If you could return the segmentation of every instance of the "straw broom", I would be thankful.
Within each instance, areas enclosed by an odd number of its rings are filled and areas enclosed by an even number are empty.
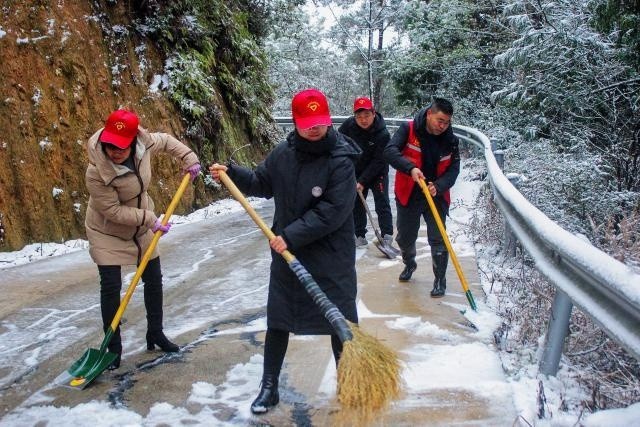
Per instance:
[[[400,365],[396,352],[378,341],[377,339],[361,330],[357,325],[352,325],[353,339],[343,343],[343,350],[337,369],[337,399],[343,407],[343,411],[338,415],[338,423],[344,425],[365,425],[372,421],[376,415],[386,408],[388,404],[400,395]]]
[[[312,277],[291,252],[285,250],[282,255],[325,317],[335,330],[343,344],[343,350],[337,370],[337,399],[346,411],[341,416],[343,422],[350,420],[359,423],[367,423],[400,394],[400,364],[396,353],[375,338],[367,334],[356,325],[350,325],[339,310],[327,297]],[[269,240],[273,240],[276,236],[260,217],[225,172],[220,170],[219,174],[220,180],[243,207]]]

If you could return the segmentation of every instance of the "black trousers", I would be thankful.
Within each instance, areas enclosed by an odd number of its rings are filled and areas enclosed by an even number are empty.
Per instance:
[[[420,219],[423,218],[426,224],[428,241],[431,248],[431,252],[447,252],[444,240],[439,230],[435,219],[429,207],[425,196],[420,191],[419,193],[414,189],[407,206],[402,206],[396,198],[397,218],[396,224],[397,230],[397,235],[396,240],[401,251],[403,259],[405,264],[415,261],[416,251],[416,242],[420,225]],[[446,215],[448,210],[446,205],[440,199],[435,199],[434,201],[442,222],[446,230]]]
[[[263,376],[273,376],[278,379],[283,364],[289,340],[289,332],[278,329],[268,328],[266,333],[265,342]],[[343,349],[343,345],[337,335],[333,334],[331,337],[331,343],[335,361],[337,366]]]
[[[393,235],[393,221],[388,192],[389,182],[388,174],[384,174],[379,177],[371,187],[365,187],[363,190],[363,197],[367,198],[369,190],[372,192],[374,200],[376,215],[377,213],[379,227],[382,235]],[[366,211],[358,195],[355,201],[353,213],[354,221],[355,235],[364,237],[366,233],[367,217]]]
[[[147,266],[141,277],[144,284],[144,298],[149,330],[156,328],[162,329],[162,278],[160,260],[158,256],[148,262]],[[120,304],[120,295],[122,287],[121,265],[98,265],[98,269],[100,277],[100,294],[101,312],[103,323],[103,328],[105,332],[113,320]],[[108,347],[110,352],[121,353],[122,349],[120,330],[120,326],[118,326]]]

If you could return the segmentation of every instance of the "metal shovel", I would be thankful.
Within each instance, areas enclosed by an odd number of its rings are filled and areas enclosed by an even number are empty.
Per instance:
[[[358,195],[360,199],[363,204],[370,221],[371,225],[374,230],[377,240],[374,244],[387,258],[391,259],[395,259],[399,254],[400,256],[400,251],[389,244],[383,240],[381,233],[376,226],[373,218],[363,194],[361,190],[357,190]]]
[[[107,347],[112,338],[133,293],[163,232],[159,230],[155,232],[154,236],[140,263],[120,305],[107,331],[99,349],[90,348],[64,372],[55,379],[55,383],[77,389],[83,389],[105,370],[116,358],[118,354],[107,352]],[[166,225],[190,181],[190,174],[186,173],[179,187],[162,219],[162,225]]]

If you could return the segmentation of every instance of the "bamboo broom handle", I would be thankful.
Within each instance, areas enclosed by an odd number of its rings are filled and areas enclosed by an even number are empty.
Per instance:
[[[232,195],[244,208],[256,224],[261,229],[268,239],[270,241],[277,237],[273,232],[257,213],[254,209],[248,202],[242,193],[235,184],[228,176],[226,172],[219,170],[219,178],[228,189]],[[283,256],[287,263],[291,263],[296,257],[286,249],[281,255]]]
[[[325,294],[312,276],[294,255],[286,249],[281,253],[290,268],[294,273],[323,315],[332,326],[343,343],[353,339],[353,334],[344,316],[337,307]],[[224,171],[219,170],[219,174],[220,180],[229,190],[233,196],[244,208],[253,220],[260,228],[270,241],[276,237],[270,228],[266,225],[262,219],[248,202],[242,193]]]

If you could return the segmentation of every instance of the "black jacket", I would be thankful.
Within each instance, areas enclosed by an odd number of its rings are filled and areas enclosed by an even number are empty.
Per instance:
[[[356,295],[355,245],[352,212],[356,194],[355,188],[354,159],[360,153],[343,136],[330,128],[327,137],[334,145],[327,153],[311,153],[301,152],[297,145],[302,140],[295,130],[287,136],[287,140],[277,145],[254,171],[233,164],[228,171],[230,177],[243,192],[249,195],[274,199],[275,211],[272,229],[275,234],[283,236],[290,250],[306,268],[329,298],[349,321],[358,322],[355,299]],[[323,316],[280,254],[272,250],[272,257],[267,314],[268,326],[300,334],[329,334],[335,332]]]
[[[381,175],[388,174],[388,165],[383,156],[384,149],[390,139],[390,135],[386,127],[386,124],[381,114],[376,112],[376,117],[371,127],[365,130],[358,126],[353,116],[348,118],[339,128],[339,132],[352,138],[358,145],[363,152],[356,164],[355,170],[357,182],[366,187],[370,188]]]
[[[428,106],[419,111],[414,117],[414,131],[421,145],[422,163],[421,169],[427,182],[433,182],[437,190],[436,201],[447,206],[441,195],[451,188],[455,183],[460,171],[459,139],[454,135],[451,125],[443,134],[436,136],[428,133],[426,127],[426,113]],[[403,123],[396,132],[384,151],[384,159],[397,170],[409,174],[416,165],[403,156],[402,152],[408,140],[409,134],[409,127],[408,123]],[[451,164],[441,176],[436,177],[437,166],[439,159],[451,154]],[[419,186],[415,185],[413,189],[411,199],[418,198],[422,200],[424,197]]]

